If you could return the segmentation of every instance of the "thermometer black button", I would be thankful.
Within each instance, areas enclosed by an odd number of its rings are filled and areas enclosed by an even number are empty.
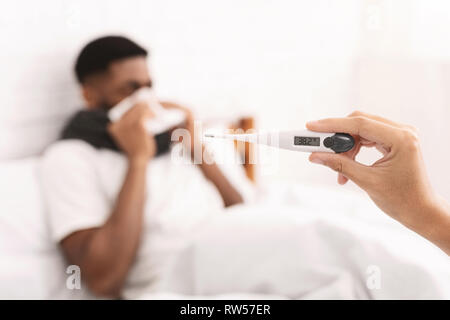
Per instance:
[[[326,137],[328,138],[325,138],[324,142],[324,146],[328,148],[331,148],[333,146],[334,142],[332,138],[330,137]]]
[[[336,153],[340,153],[349,151],[350,150],[354,147],[355,141],[354,143],[354,139],[351,135],[344,133],[337,133],[331,137],[327,137],[324,141],[324,146],[331,149]]]

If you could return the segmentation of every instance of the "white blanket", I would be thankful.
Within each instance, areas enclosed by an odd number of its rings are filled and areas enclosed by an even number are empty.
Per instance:
[[[450,259],[441,251],[426,241],[384,215],[366,199],[299,185],[288,187],[278,186],[267,193],[273,196],[258,205],[236,206],[223,215],[212,219],[191,244],[176,258],[160,283],[158,294],[150,293],[139,298],[157,298],[164,297],[191,298],[198,295],[204,298],[236,297],[243,298],[268,297],[300,299],[415,299],[450,298]],[[316,201],[319,195],[328,201]]]
[[[212,298],[216,299],[289,298],[450,298],[450,258],[433,245],[389,218],[372,205],[369,199],[348,192],[284,183],[260,190],[256,204],[235,207],[211,221],[198,234],[195,241],[186,244],[186,249],[175,259],[161,280],[159,291],[143,294],[138,298]],[[29,159],[0,165],[0,188],[5,196],[0,203],[0,297],[8,299],[89,298],[85,291],[67,290],[65,264],[57,247],[49,238],[38,180],[35,174],[36,159]],[[369,266],[378,266],[381,276],[380,289],[368,289],[366,284],[375,270]]]

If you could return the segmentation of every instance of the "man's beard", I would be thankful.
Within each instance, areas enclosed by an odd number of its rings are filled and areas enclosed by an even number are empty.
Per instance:
[[[105,101],[104,101],[100,103],[98,109],[102,110],[106,112],[113,108],[115,106],[110,104]]]

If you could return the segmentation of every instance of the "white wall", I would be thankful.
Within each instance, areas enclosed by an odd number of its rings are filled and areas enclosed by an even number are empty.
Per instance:
[[[256,115],[260,128],[302,128],[306,120],[322,117],[346,115],[356,108],[413,124],[421,130],[426,159],[433,182],[440,191],[450,198],[450,170],[445,166],[449,161],[450,152],[437,142],[450,140],[450,133],[446,130],[449,111],[450,6],[447,1],[407,0],[343,0],[277,1],[273,0],[219,1],[196,0],[142,1],[133,0],[125,1],[98,0],[94,1],[21,1],[1,3],[0,23],[2,74],[0,81],[1,112],[0,125],[0,147],[2,158],[15,157],[31,152],[39,152],[56,134],[66,116],[81,104],[72,73],[73,61],[79,49],[87,41],[102,34],[119,33],[130,36],[151,49],[151,67],[159,94],[189,104],[204,116],[248,113]],[[334,185],[335,177],[330,172],[306,163],[306,155],[281,152],[279,172],[265,179],[281,178]],[[373,159],[373,153],[361,157],[367,162]]]

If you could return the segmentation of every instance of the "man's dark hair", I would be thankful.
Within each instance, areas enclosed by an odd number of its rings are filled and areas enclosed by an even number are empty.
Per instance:
[[[112,62],[122,59],[131,57],[142,56],[146,57],[148,53],[146,50],[134,42],[122,36],[105,36],[92,41],[85,46],[81,51],[75,63],[75,72],[78,82],[83,84],[87,77],[93,74],[106,71]]]

